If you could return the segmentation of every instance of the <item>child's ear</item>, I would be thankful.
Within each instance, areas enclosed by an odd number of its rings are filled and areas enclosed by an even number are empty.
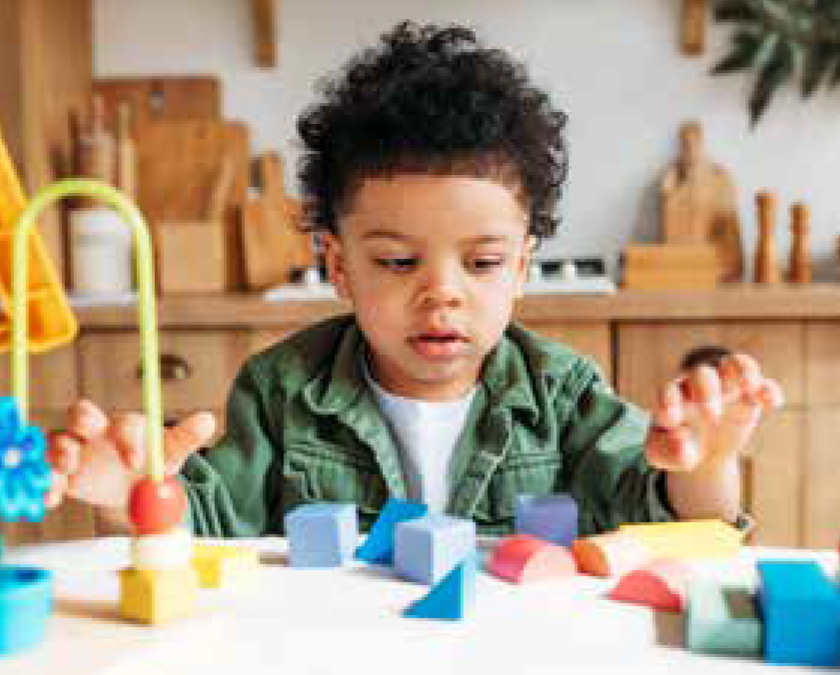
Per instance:
[[[336,290],[337,295],[341,298],[349,300],[349,296],[344,261],[344,254],[340,239],[335,235],[331,233],[325,233],[320,236],[329,278]]]
[[[528,236],[525,241],[519,261],[518,267],[516,271],[517,275],[517,281],[516,298],[524,297],[524,286],[527,280],[528,274],[533,253],[536,247],[537,239],[532,236]]]

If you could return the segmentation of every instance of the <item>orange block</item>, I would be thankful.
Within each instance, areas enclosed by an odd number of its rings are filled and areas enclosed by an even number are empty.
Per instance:
[[[650,561],[651,555],[649,549],[635,537],[617,533],[608,533],[575,540],[572,545],[571,551],[575,558],[579,570],[583,573],[601,577],[605,577],[624,574],[645,564]]]
[[[657,559],[638,569],[623,576],[607,596],[614,600],[648,606],[657,610],[681,613],[685,607],[688,583],[692,575],[690,568],[677,560],[667,559]]]
[[[488,564],[488,570],[501,578],[518,583],[571,576],[577,573],[577,567],[574,558],[568,549],[527,534],[519,534],[504,539],[494,549]]]

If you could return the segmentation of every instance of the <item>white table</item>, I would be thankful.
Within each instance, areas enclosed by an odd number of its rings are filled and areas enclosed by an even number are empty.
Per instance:
[[[518,675],[593,672],[634,672],[679,674],[817,672],[813,669],[780,667],[749,659],[705,657],[682,648],[682,617],[608,600],[604,595],[614,581],[583,577],[524,585],[509,584],[481,572],[477,578],[476,601],[468,618],[458,623],[403,618],[400,611],[427,591],[427,587],[398,580],[387,569],[357,564],[335,570],[299,570],[285,565],[285,541],[272,538],[246,542],[262,549],[264,562],[253,585],[225,590],[202,590],[196,615],[157,628],[123,622],[116,614],[118,583],[115,571],[128,563],[128,538],[114,538],[21,547],[6,551],[5,562],[33,564],[51,569],[56,573],[56,606],[45,641],[32,651],[0,658],[1,675],[104,675],[146,675],[150,673],[270,675],[331,674],[350,675],[457,674]],[[837,574],[837,555],[833,552],[746,548],[736,560],[697,564],[697,574],[753,581],[756,558],[812,558],[824,565],[830,574]]]

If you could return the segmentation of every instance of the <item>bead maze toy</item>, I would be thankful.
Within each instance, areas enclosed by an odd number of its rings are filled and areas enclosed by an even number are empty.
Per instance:
[[[72,337],[76,326],[63,301],[63,292],[48,264],[37,238],[30,231],[38,215],[55,201],[71,195],[93,197],[112,207],[133,230],[143,365],[143,392],[146,417],[146,475],[135,483],[128,500],[129,514],[137,537],[132,548],[133,566],[120,575],[121,592],[120,611],[124,617],[153,624],[191,611],[198,584],[192,561],[192,546],[175,527],[183,520],[187,503],[183,488],[175,477],[165,475],[164,467],[161,396],[153,270],[150,237],[141,213],[128,199],[109,185],[85,179],[68,179],[51,184],[39,192],[21,212],[12,233],[12,252],[0,260],[0,269],[11,271],[11,340],[13,401],[20,417],[8,416],[14,431],[2,449],[5,464],[25,459],[43,463],[44,443],[25,423],[28,403],[27,351],[40,351]],[[0,169],[5,171],[4,192],[7,216],[24,203],[19,187],[9,180],[10,164],[4,152]],[[11,605],[0,609],[6,624],[17,626],[36,614]],[[29,572],[14,583],[5,575],[0,589],[19,588],[36,583],[34,574]],[[49,613],[49,583],[39,576],[44,591],[39,600],[40,618]],[[42,629],[34,628],[28,637],[13,636],[11,647],[37,641]],[[41,469],[24,472],[45,493],[49,480],[39,482],[34,477],[49,471]],[[0,495],[0,502],[20,502],[19,491]],[[23,437],[35,439],[25,446],[15,444]],[[42,515],[43,498],[36,515]],[[2,475],[11,475],[6,465]],[[6,590],[5,595],[22,595]]]
[[[15,226],[18,218],[26,209],[26,200],[3,140],[0,135],[0,305],[0,351],[16,346],[18,355],[28,349],[33,352],[42,352],[70,341],[77,333],[77,324],[68,304],[57,274],[36,231],[29,233],[28,242]],[[50,471],[45,459],[45,440],[39,428],[25,422],[25,379],[19,368],[12,374],[16,397],[6,396],[0,398],[0,521],[10,522],[20,520],[39,522],[44,516],[44,496],[50,487]],[[52,606],[52,576],[49,571],[29,566],[0,565],[0,656],[23,650],[41,641]],[[22,256],[31,269],[29,277],[19,274],[14,260]],[[32,314],[31,331],[13,320],[17,314]],[[27,252],[23,247],[27,242],[29,247]]]

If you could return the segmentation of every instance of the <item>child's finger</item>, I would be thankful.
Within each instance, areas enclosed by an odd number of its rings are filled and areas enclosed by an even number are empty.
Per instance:
[[[726,360],[732,365],[738,379],[741,392],[749,397],[755,395],[763,384],[764,379],[761,373],[760,367],[757,361],[746,354],[739,353],[731,356]]]
[[[104,433],[108,425],[108,421],[106,416],[100,408],[88,400],[82,399],[73,404],[68,411],[68,423],[69,427],[67,431],[85,441],[89,440]]]
[[[685,417],[683,405],[682,383],[684,378],[679,378],[668,383],[660,389],[657,395],[657,404],[652,413],[654,425],[658,427],[671,428],[677,427],[683,423]]]
[[[54,508],[60,505],[63,498],[67,491],[68,483],[67,475],[59,472],[52,472],[50,488],[46,494],[44,500],[45,506],[49,508]]]
[[[145,455],[145,417],[136,413],[126,413],[116,416],[110,430],[110,434],[118,452],[125,466],[132,471],[142,471]]]
[[[79,459],[81,451],[81,444],[76,438],[69,434],[61,432],[51,432],[49,436],[49,446],[47,452],[47,461],[56,471],[68,474],[75,473],[79,467]]]
[[[684,386],[688,400],[698,406],[702,412],[712,420],[719,420],[723,412],[723,400],[722,385],[717,370],[705,364],[701,364],[693,369],[688,375]]]
[[[165,430],[166,473],[175,474],[186,461],[188,457],[209,442],[215,432],[216,426],[215,419],[210,412],[199,412],[191,415],[176,426]]]
[[[760,403],[766,410],[770,410],[781,407],[784,403],[784,394],[782,388],[776,380],[765,378],[757,394]]]
[[[667,428],[652,426],[648,435],[646,446],[646,457],[649,464],[654,467],[667,471],[689,471],[696,467],[700,460],[700,449],[695,438],[687,427]]]

